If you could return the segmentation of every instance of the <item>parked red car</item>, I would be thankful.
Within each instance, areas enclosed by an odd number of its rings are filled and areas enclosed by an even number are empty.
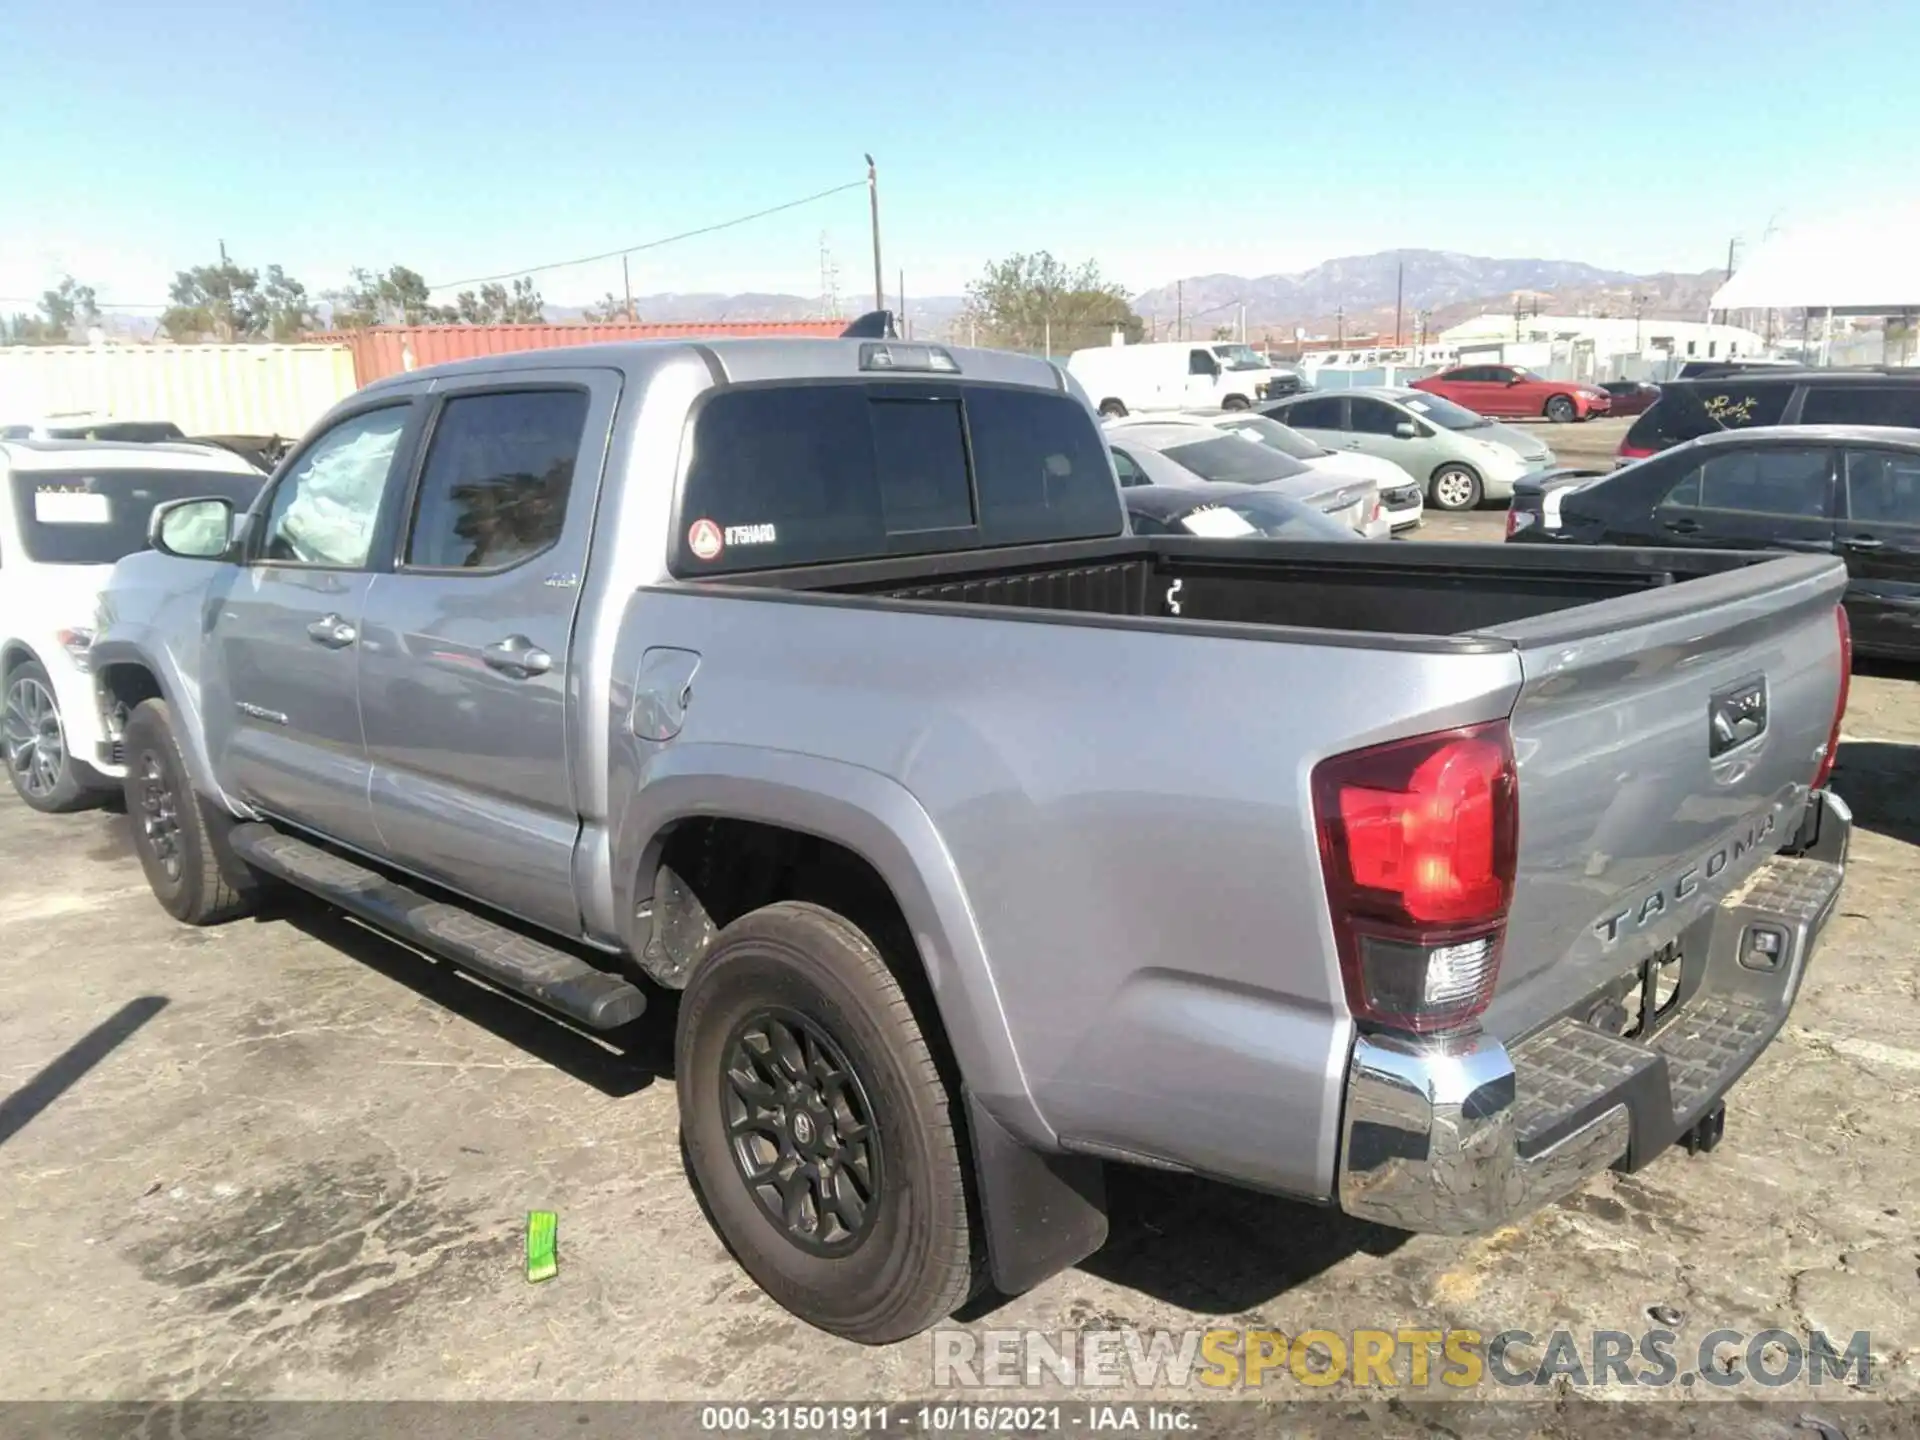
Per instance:
[[[1602,385],[1611,398],[1611,415],[1616,417],[1635,416],[1643,413],[1657,401],[1661,393],[1659,386],[1647,382],[1625,381],[1609,381]]]
[[[1440,396],[1490,419],[1544,417],[1559,424],[1610,414],[1612,397],[1597,386],[1574,382],[1546,380],[1521,367],[1502,365],[1467,365],[1412,382],[1413,388]]]

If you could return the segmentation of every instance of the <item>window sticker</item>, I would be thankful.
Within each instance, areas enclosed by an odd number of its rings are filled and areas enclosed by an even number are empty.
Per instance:
[[[770,523],[725,527],[724,540],[727,545],[756,545],[777,543],[776,525]]]
[[[695,558],[704,561],[711,561],[719,557],[724,547],[723,533],[720,526],[710,519],[702,518],[694,522],[688,531],[688,545]]]

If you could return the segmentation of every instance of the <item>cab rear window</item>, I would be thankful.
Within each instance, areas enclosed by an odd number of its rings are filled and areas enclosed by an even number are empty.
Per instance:
[[[689,439],[691,450],[681,497],[672,573],[690,578],[798,565],[1118,535],[1124,528],[1114,474],[1091,415],[1071,397],[1042,391],[938,381],[751,385],[717,392],[696,412]]]

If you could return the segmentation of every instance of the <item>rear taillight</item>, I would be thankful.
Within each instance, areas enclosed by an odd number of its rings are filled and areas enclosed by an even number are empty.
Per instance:
[[[1849,698],[1852,654],[1850,623],[1844,606],[1837,606],[1835,611],[1840,643],[1840,681],[1834,716],[1825,751],[1812,783],[1813,788],[1818,789],[1824,786],[1830,777],[1836,762],[1842,727]]]
[[[1632,445],[1623,440],[1617,448],[1616,453],[1616,459],[1623,462],[1649,458],[1658,453],[1654,448],[1642,446]]]
[[[1382,745],[1329,758],[1314,768],[1312,791],[1324,876],[1349,1007],[1358,1021],[1425,1035],[1462,1026],[1482,1013],[1492,996],[1514,883],[1518,821],[1517,776],[1508,725],[1502,721]]]

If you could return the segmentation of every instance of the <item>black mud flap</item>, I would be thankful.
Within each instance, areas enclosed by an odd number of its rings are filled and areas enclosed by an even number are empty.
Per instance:
[[[1108,1234],[1103,1162],[1089,1157],[1038,1153],[1011,1134],[968,1092],[967,1110],[980,1209],[986,1234],[991,1282],[1006,1296],[1022,1294],[1101,1248]]]

